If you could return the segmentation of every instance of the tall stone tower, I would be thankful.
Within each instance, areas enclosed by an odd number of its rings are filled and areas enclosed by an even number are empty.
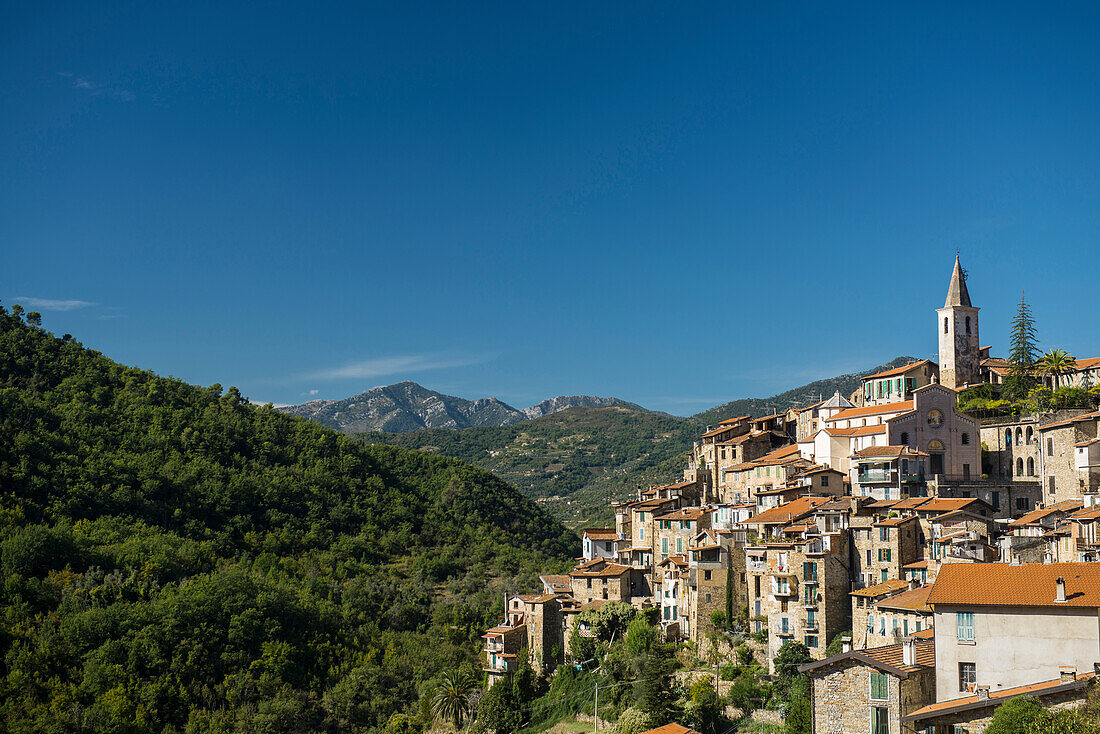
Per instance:
[[[979,349],[978,308],[972,306],[958,256],[955,262],[944,307],[937,310],[938,318],[940,380],[943,385],[953,389],[966,385],[974,385],[980,383],[980,362]]]

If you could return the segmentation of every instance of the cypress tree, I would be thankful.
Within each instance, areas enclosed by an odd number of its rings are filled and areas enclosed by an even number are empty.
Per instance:
[[[1010,399],[1017,401],[1025,399],[1036,384],[1034,373],[1034,365],[1038,355],[1037,334],[1030,308],[1022,293],[1016,316],[1013,320],[1012,330],[1009,373],[1004,383],[1004,395]]]

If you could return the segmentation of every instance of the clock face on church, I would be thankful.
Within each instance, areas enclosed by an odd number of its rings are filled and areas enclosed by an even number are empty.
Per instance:
[[[926,415],[927,423],[932,426],[940,426],[943,422],[943,414],[939,409],[931,408]]]

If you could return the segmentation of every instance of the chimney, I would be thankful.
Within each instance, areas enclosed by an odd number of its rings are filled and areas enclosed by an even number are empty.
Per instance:
[[[903,638],[902,645],[902,661],[904,666],[914,667],[916,664],[916,639],[912,636]]]
[[[920,581],[914,576],[909,579],[909,590],[915,590],[921,586]]]
[[[1059,666],[1059,674],[1061,683],[1070,683],[1076,681],[1077,677],[1077,670],[1075,666]]]
[[[1066,600],[1065,578],[1059,576],[1056,580],[1056,593],[1054,601],[1057,602],[1065,602]]]
[[[842,637],[841,644],[841,649],[842,653],[846,653],[851,652],[851,637],[847,635]]]
[[[981,686],[976,686],[975,691],[976,695],[979,700],[989,700],[990,688],[988,685],[983,685]]]

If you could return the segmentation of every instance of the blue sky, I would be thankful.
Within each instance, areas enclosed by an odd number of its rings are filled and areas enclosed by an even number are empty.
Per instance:
[[[251,399],[286,403],[351,394],[406,378],[463,397],[495,396],[521,407],[560,393],[612,395],[685,415],[737,397],[767,395],[814,379],[936,350],[934,309],[942,304],[955,251],[961,250],[984,341],[1004,354],[1014,305],[1026,289],[1044,346],[1100,356],[1097,301],[1100,284],[1100,5],[1027,5],[755,3],[665,4],[636,3],[219,4],[7,4],[0,19],[0,300],[41,309],[48,329],[72,335],[119,361],[202,384],[237,385]]]

